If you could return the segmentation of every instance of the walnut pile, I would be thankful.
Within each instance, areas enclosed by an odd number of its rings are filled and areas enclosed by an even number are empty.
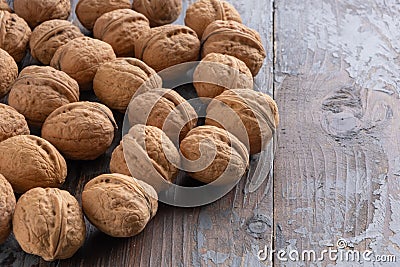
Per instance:
[[[49,115],[42,127],[42,137],[52,143],[66,158],[76,160],[93,160],[105,153],[112,143],[117,126],[112,113],[110,109],[100,103],[90,102],[77,102],[62,106]]]
[[[84,212],[89,221],[101,231],[113,237],[130,237],[139,234],[156,214],[158,206],[157,199],[157,194],[151,186],[141,181],[131,177],[120,174],[104,174],[93,179],[86,184],[82,193],[82,204]]]
[[[6,0],[0,0],[0,10],[4,10],[9,12],[13,12],[12,11]]]
[[[133,3],[133,8],[134,10],[143,14],[148,18],[150,22],[150,26],[154,27],[169,24],[177,20],[182,10],[182,0],[154,0],[150,1],[146,0],[134,0]]]
[[[21,196],[16,205],[15,212],[13,218],[13,232],[17,241],[23,250],[28,253],[40,256],[47,261],[70,258],[84,243],[86,232],[86,228],[82,211],[77,200],[69,192],[53,188],[40,188],[39,187],[30,190]]]
[[[50,67],[28,66],[21,71],[19,76],[12,86],[8,99],[8,104],[25,116],[29,124],[35,127],[40,127],[48,116],[56,109],[66,104],[79,101],[79,87],[77,82],[63,72]]]
[[[67,166],[63,157],[52,144],[42,138],[31,135],[18,135],[7,139],[0,143],[0,172],[11,184],[15,192],[22,193],[30,189],[37,187],[60,187],[64,182],[67,175]]]
[[[10,234],[12,227],[12,217],[15,209],[16,201],[13,190],[9,182],[5,178],[1,173],[0,175],[0,244],[4,243]]]
[[[27,123],[24,116],[16,111],[15,109],[7,105],[0,103],[0,142],[1,142],[11,137],[18,135],[29,135],[30,131]]]
[[[18,67],[14,59],[4,50],[0,48],[0,98],[4,97],[9,91],[10,89],[11,84],[14,82],[18,75]]]

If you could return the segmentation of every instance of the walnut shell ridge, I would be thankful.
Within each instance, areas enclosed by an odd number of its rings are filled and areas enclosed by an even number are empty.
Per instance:
[[[7,239],[11,232],[12,228],[12,217],[15,209],[16,201],[12,187],[10,184],[2,174],[0,174],[0,231],[0,244],[4,243]]]
[[[111,110],[104,105],[93,102],[77,102],[62,106],[49,115],[42,127],[42,137],[50,142],[64,154],[66,158],[76,160],[93,160],[105,153],[107,149],[111,146],[117,126]]]
[[[22,193],[36,187],[60,187],[64,182],[67,175],[67,166],[63,157],[52,144],[42,138],[30,135],[20,135],[9,138],[0,143],[0,173],[3,174],[12,186],[15,192]]]
[[[25,68],[21,71],[19,76],[12,86],[8,99],[9,105],[13,107],[19,112],[24,115],[30,125],[37,127],[41,127],[46,118],[56,109],[66,104],[79,101],[79,86],[77,82],[65,73],[48,66],[41,67],[39,66],[30,66]]]
[[[82,193],[82,204],[84,212],[89,221],[101,231],[113,237],[130,237],[139,234],[156,214],[158,207],[157,198],[157,194],[151,186],[134,178],[120,174],[103,174],[93,179],[86,184]]]
[[[86,228],[82,211],[78,202],[69,192],[54,188],[34,188],[21,196],[17,203],[13,219],[13,231],[16,239],[24,251],[28,253],[40,256],[47,261],[53,261],[59,259],[66,259],[72,257],[75,253],[84,243],[86,232]]]
[[[149,19],[151,28],[152,27],[160,26],[164,25],[169,24],[177,20],[182,10],[182,0],[155,0],[151,1],[145,0],[134,0],[133,3],[133,8],[134,10],[143,14]]]
[[[6,0],[0,0],[0,10],[6,10],[4,11],[12,12],[12,10],[8,4]]]
[[[0,48],[0,78],[1,76],[0,83],[0,98],[4,97],[9,91],[13,82],[14,82],[18,75],[18,67],[14,59],[4,50]]]
[[[18,135],[29,135],[30,131],[27,123],[24,116],[16,111],[15,109],[7,105],[0,103],[0,142],[1,142],[11,137]]]

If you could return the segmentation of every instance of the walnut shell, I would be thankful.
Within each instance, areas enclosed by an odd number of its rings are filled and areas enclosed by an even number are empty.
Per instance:
[[[153,28],[149,31],[141,38],[139,39],[135,48],[135,52],[136,58],[143,60],[147,64],[158,72],[169,67],[182,63],[199,60],[200,42],[195,32],[191,29],[185,26],[175,25],[166,25],[159,27]]]
[[[234,21],[226,21],[218,20],[211,23],[204,32],[202,38],[202,49],[201,53],[203,58],[207,55],[214,52],[234,56],[246,63],[247,67],[251,70],[253,76],[256,76],[261,68],[264,60],[266,56],[266,52],[263,46],[259,33],[254,30],[249,28],[238,22]]]
[[[84,212],[89,221],[101,231],[113,237],[129,237],[134,236],[140,233],[157,212],[158,205],[157,200],[157,194],[151,186],[134,178],[120,174],[104,174],[93,179],[86,184],[82,193],[82,204]]]
[[[108,43],[113,47],[115,54],[119,57],[133,57],[134,55],[135,45],[138,39],[146,32],[150,30],[149,22],[147,18],[143,15],[130,9],[119,9],[104,14],[96,20],[93,31],[94,37]]]
[[[72,40],[76,38],[85,36],[81,32],[79,28],[68,21],[64,20],[55,19],[44,22],[35,28],[32,33],[30,41],[30,50],[33,57],[41,62],[46,65],[49,65],[53,56],[58,48]]]
[[[86,227],[82,211],[77,200],[69,192],[54,188],[34,188],[21,196],[16,205],[15,212],[13,218],[13,231],[16,239],[23,250],[28,253],[40,256],[47,261],[52,261],[58,259],[66,259],[72,257],[75,253],[84,243],[86,232]]]
[[[138,89],[142,90],[146,85],[146,88],[157,88],[162,86],[162,79],[153,69],[140,60],[133,58],[118,58],[114,60],[101,65],[96,74],[93,83],[93,88],[96,95],[102,103],[106,104],[109,107],[124,113],[131,99]]]
[[[0,10],[4,10],[9,12],[13,12],[12,11],[6,0],[0,0]]]
[[[246,88],[253,89],[253,75],[244,62],[232,56],[216,53],[211,53],[204,57],[195,70],[193,77],[194,82],[194,86],[199,97],[213,98],[219,95],[224,91],[228,89]]]
[[[0,98],[4,97],[9,91],[11,87],[10,87],[17,77],[18,75],[18,67],[14,59],[4,50],[0,48]]]
[[[67,175],[67,166],[63,157],[52,144],[42,138],[30,135],[19,135],[10,138],[0,143],[0,173],[4,175],[11,184],[15,192],[22,193],[36,187],[60,187],[64,182]]]
[[[55,68],[63,71],[76,80],[80,86],[80,90],[90,90],[92,87],[92,83],[99,66],[103,63],[117,59],[111,46],[105,42],[87,37],[80,37],[74,39],[57,49],[51,61],[50,65]]]
[[[110,172],[113,173],[117,173],[126,175],[131,176],[131,174],[128,168],[125,158],[123,150],[122,140],[119,145],[115,148],[112,154],[110,162]]]
[[[119,9],[127,9],[131,8],[130,0],[79,0],[79,1],[76,7],[76,14],[79,20],[83,26],[87,29],[91,31],[92,30],[97,19],[102,15],[108,12]]]
[[[135,0],[133,3],[133,8],[134,10],[143,14],[149,19],[151,28],[152,27],[160,26],[164,25],[169,24],[177,20],[182,10],[182,0],[154,0],[150,1],[146,0]]]
[[[35,27],[41,23],[53,19],[67,19],[71,12],[71,7],[70,0],[14,0],[14,11],[28,23],[31,28]]]
[[[11,137],[18,135],[29,135],[30,131],[27,123],[24,116],[16,111],[15,109],[7,105],[0,103],[0,142],[1,142]]]
[[[25,116],[29,124],[35,127],[40,127],[48,116],[56,109],[66,104],[79,101],[79,84],[65,73],[48,66],[46,67],[30,66],[23,69],[17,79],[12,86],[8,99],[9,105],[13,107],[19,112]]]
[[[31,34],[31,30],[26,22],[16,14],[5,11],[0,10],[0,47],[9,53],[13,57],[16,62],[20,62],[23,58],[25,56],[29,40]]]
[[[263,151],[272,138],[275,131],[279,123],[279,117],[278,108],[274,100],[266,94],[250,90],[242,89],[226,91],[214,99],[207,108],[207,115],[206,124],[224,128],[235,135],[244,143],[249,142],[250,148],[250,154],[256,154]],[[239,133],[237,125],[242,124],[246,128],[247,134]],[[227,116],[233,110],[239,117]],[[217,122],[225,122],[222,126]]]
[[[185,21],[185,25],[193,29],[201,39],[204,31],[208,25],[217,20],[221,20],[225,21],[232,20],[237,22],[242,23],[241,17],[238,11],[229,3],[225,1],[221,0],[200,0],[190,5],[186,12]]]
[[[212,126],[200,126],[190,131],[186,137],[181,143],[180,149],[183,155],[188,161],[184,161],[184,167],[191,177],[205,183],[210,183],[215,181],[223,176],[236,180],[243,176],[247,169],[249,162],[249,155],[244,144],[240,142],[237,138],[225,130]],[[198,170],[200,165],[206,168],[199,168],[202,170]],[[212,160],[211,164],[207,164],[210,159]]]
[[[49,141],[63,153],[67,158],[75,160],[91,160],[95,159],[104,153],[111,146],[117,126],[112,113],[107,107],[101,104],[92,102],[77,102],[62,106],[49,115],[42,127],[42,137]]]
[[[12,187],[3,175],[0,174],[0,244],[4,243],[10,234],[12,227],[12,217],[15,209],[16,201]]]

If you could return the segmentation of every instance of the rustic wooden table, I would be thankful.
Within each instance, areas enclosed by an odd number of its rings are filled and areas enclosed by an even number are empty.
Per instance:
[[[400,262],[400,136],[400,2],[396,0],[303,1],[289,0],[230,0],[242,15],[244,23],[260,32],[268,54],[264,67],[256,79],[260,88],[274,96],[279,106],[281,118],[273,175],[256,178],[264,181],[259,189],[253,188],[251,179],[242,179],[238,186],[222,199],[205,207],[189,209],[176,208],[161,204],[157,215],[140,236],[124,239],[111,238],[101,233],[88,223],[87,241],[72,259],[49,263],[22,251],[13,237],[0,247],[0,266],[255,266],[379,266],[381,263],[363,262],[358,264],[325,259],[320,262],[286,262],[279,259],[260,261],[257,256],[259,249],[269,248],[301,251],[310,250],[321,251],[335,245],[338,239],[344,238],[350,247],[359,251],[371,250],[378,255],[395,255]],[[84,184],[93,177],[108,171],[111,148],[108,153],[95,161],[85,162],[69,162],[69,175],[65,188],[80,199]],[[184,10],[192,0],[184,0]],[[383,266],[399,266],[395,263],[387,263]],[[183,24],[183,14],[177,23]],[[122,115],[115,114],[121,122]],[[119,142],[120,133],[114,145]]]

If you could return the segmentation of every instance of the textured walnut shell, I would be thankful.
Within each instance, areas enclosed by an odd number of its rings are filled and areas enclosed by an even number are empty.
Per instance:
[[[30,131],[27,123],[24,116],[16,111],[15,109],[7,105],[0,103],[0,142],[1,142],[11,137],[18,135],[29,135]]]
[[[68,21],[64,20],[55,19],[44,22],[35,28],[32,33],[30,40],[30,50],[33,57],[41,62],[46,65],[49,65],[53,56],[58,48],[72,40],[76,38],[85,36],[81,32],[79,28]]]
[[[213,98],[219,95],[224,91],[228,89],[246,88],[253,89],[253,75],[244,62],[232,56],[216,53],[210,53],[200,62],[195,71],[193,76],[194,86],[199,97]]]
[[[0,48],[0,98],[4,97],[9,91],[11,87],[10,87],[13,82],[14,82],[18,75],[18,67],[14,59],[4,50]]]
[[[134,57],[135,44],[140,37],[146,32],[150,30],[149,22],[147,18],[143,15],[130,9],[119,9],[104,14],[96,20],[93,31],[94,37],[108,43],[113,47],[115,54],[119,57]]]
[[[11,184],[15,192],[22,193],[30,189],[37,187],[60,187],[64,182],[67,175],[67,166],[63,157],[52,144],[42,138],[30,135],[19,135],[10,138],[0,143],[0,173],[4,175]]]
[[[15,212],[13,218],[13,231],[16,239],[23,250],[28,253],[40,256],[47,261],[52,261],[58,259],[66,259],[72,257],[75,253],[84,243],[86,232],[86,228],[82,211],[77,200],[69,192],[53,188],[34,188],[21,196],[16,205]]]
[[[134,236],[140,233],[157,212],[158,205],[157,200],[157,194],[151,186],[134,178],[120,174],[104,174],[93,179],[86,184],[82,193],[82,204],[84,212],[89,221],[101,231],[113,237],[129,237]]]
[[[169,67],[182,63],[199,60],[200,42],[195,32],[191,29],[185,26],[175,25],[166,25],[159,27],[153,28],[149,31],[143,37],[139,39],[135,48],[135,52],[136,58],[143,60],[147,64],[158,72]]]
[[[0,0],[0,10],[4,10],[9,12],[13,12],[12,11],[6,0]]]
[[[162,79],[155,71],[146,64],[140,60],[132,58],[117,58],[117,59],[106,63],[100,66],[94,78],[93,85],[94,92],[101,102],[105,104],[112,109],[115,109],[123,113],[124,113],[131,99],[138,89],[143,90],[146,88],[158,88],[162,86]]]
[[[9,105],[13,107],[19,112],[25,116],[29,124],[35,127],[40,127],[48,116],[56,109],[66,104],[79,101],[79,84],[65,73],[48,66],[46,67],[30,66],[23,69],[17,79],[12,86],[8,99]]]
[[[12,187],[8,181],[6,180],[4,176],[0,174],[0,244],[4,243],[10,234],[12,227],[12,217],[15,209],[16,201]]]
[[[182,10],[182,0],[154,0],[150,1],[146,0],[134,0],[133,3],[133,8],[134,10],[143,14],[149,19],[151,28],[152,27],[160,26],[164,25],[169,24],[173,22],[178,19]]]
[[[200,0],[190,5],[186,12],[185,21],[185,25],[193,29],[201,39],[204,31],[208,25],[217,20],[221,20],[225,21],[232,20],[241,23],[243,22],[239,13],[232,5],[225,1],[221,0]]]
[[[188,161],[184,163],[185,170],[189,171],[189,175],[195,179],[205,183],[210,183],[215,181],[221,177],[226,172],[225,176],[227,176],[231,179],[238,179],[243,176],[247,169],[249,162],[249,156],[245,145],[238,140],[235,136],[224,130],[213,126],[200,126],[190,131],[186,137],[181,143],[180,148],[183,155]],[[207,166],[199,171],[190,172],[190,170],[197,170],[199,162],[196,162],[200,159],[201,162],[210,160],[210,158],[214,160]],[[215,152],[215,158],[211,157]],[[202,150],[201,145],[206,148]]]
[[[115,59],[116,57],[111,46],[105,42],[87,37],[80,37],[74,39],[57,49],[51,61],[50,65],[55,68],[63,71],[76,80],[80,86],[80,90],[91,90],[93,80],[98,68],[101,64]]]
[[[207,108],[207,115],[206,124],[224,128],[234,134],[244,143],[249,142],[250,148],[250,154],[255,154],[260,152],[265,149],[265,148],[272,138],[275,131],[279,123],[279,117],[278,108],[274,100],[269,95],[250,90],[237,89],[239,90],[234,90],[226,91],[214,99]],[[245,135],[239,133],[237,125],[242,124],[246,128],[247,134]],[[237,120],[231,116],[228,120],[227,116],[232,110],[238,115]],[[218,122],[224,122],[224,125],[221,126]]]
[[[105,153],[112,143],[117,126],[112,113],[110,109],[101,104],[92,102],[77,102],[62,106],[51,113],[44,123],[42,129],[42,137],[49,141],[63,153],[67,158],[75,160],[93,160]]]
[[[110,172],[113,173],[117,173],[126,175],[131,176],[131,174],[128,168],[125,158],[123,150],[122,140],[119,145],[115,148],[112,154],[110,162]]]
[[[70,0],[14,0],[14,11],[28,23],[31,28],[33,28],[45,21],[56,19],[67,19],[71,12],[71,7]]]
[[[203,33],[202,40],[202,57],[214,52],[215,53],[227,54],[236,57],[246,63],[247,67],[251,70],[253,76],[256,76],[261,68],[264,60],[266,56],[266,52],[263,46],[259,33],[254,30],[249,28],[238,22],[234,21],[225,21],[217,20],[210,24]]]
[[[79,1],[76,7],[76,14],[79,20],[84,27],[89,30],[92,30],[97,19],[102,15],[108,12],[119,9],[127,9],[131,8],[130,0],[79,0]]]
[[[26,22],[16,14],[5,11],[0,10],[0,47],[9,53],[13,57],[16,62],[20,62],[26,54],[27,47],[31,33],[31,30]]]
[[[172,90],[158,88],[135,95],[130,104],[129,105],[128,117],[130,125],[142,124],[154,126],[164,131],[169,138],[177,145],[185,137],[187,133],[197,125],[197,114],[193,107],[181,96],[176,92]]]

